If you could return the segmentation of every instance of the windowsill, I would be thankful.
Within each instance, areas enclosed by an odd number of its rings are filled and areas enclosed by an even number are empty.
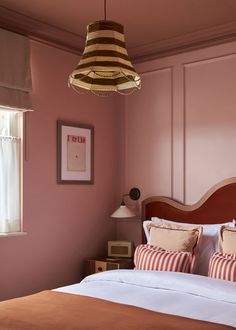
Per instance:
[[[19,236],[23,236],[27,235],[27,232],[12,232],[10,233],[0,233],[0,238],[3,237],[12,237]]]

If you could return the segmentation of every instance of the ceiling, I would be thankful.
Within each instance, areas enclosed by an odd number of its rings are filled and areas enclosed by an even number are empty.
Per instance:
[[[172,54],[229,41],[236,40],[236,0],[107,0],[107,19],[116,21],[124,25],[126,42],[129,55],[136,62]],[[86,34],[86,28],[87,24],[104,18],[104,0],[0,0],[0,26],[29,36],[33,39],[39,40],[73,52],[79,54],[83,51]]]

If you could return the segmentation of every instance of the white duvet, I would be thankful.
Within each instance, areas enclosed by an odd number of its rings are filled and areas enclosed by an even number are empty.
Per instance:
[[[121,270],[115,270],[95,274],[87,277],[78,284],[56,289],[58,291],[74,294],[79,294],[103,299],[119,303],[123,303],[156,311],[212,322],[219,323],[236,327],[236,283],[220,280],[211,279],[207,277],[196,275],[180,273],[151,271]]]

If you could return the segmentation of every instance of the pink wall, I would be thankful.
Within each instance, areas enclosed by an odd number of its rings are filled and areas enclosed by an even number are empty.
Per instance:
[[[81,278],[85,258],[106,254],[106,240],[115,238],[131,240],[138,244],[141,238],[141,225],[137,220],[126,222],[111,220],[109,216],[119,204],[122,193],[127,193],[131,187],[136,186],[141,189],[141,200],[152,195],[167,195],[188,204],[196,202],[211,186],[221,180],[235,175],[236,153],[235,155],[236,125],[235,105],[236,65],[235,42],[182,54],[137,65],[135,69],[142,74],[142,90],[128,97],[99,98],[91,95],[78,95],[67,87],[67,77],[78,61],[76,56],[32,41],[33,101],[35,112],[28,115],[28,159],[24,164],[24,230],[29,234],[24,237],[0,238],[0,256],[2,265],[0,275],[0,300],[75,282]],[[56,185],[56,121],[59,119],[95,125],[95,185]]]
[[[236,131],[236,95],[235,91],[236,79],[236,42],[216,46],[143,63],[136,66],[136,70],[141,73],[142,81],[142,90],[125,99],[125,187],[126,191],[135,186],[139,187],[142,193],[141,200],[154,195],[163,195],[168,196],[187,204],[196,203],[208,189],[220,181],[236,175],[236,155],[235,151]],[[128,227],[119,223],[119,237],[127,236],[126,228],[130,233],[130,239],[137,242],[141,235],[141,227],[137,233],[137,222],[129,223]]]
[[[76,282],[82,277],[84,262],[88,257],[94,257],[105,254],[107,240],[115,237],[115,225],[109,217],[118,203],[121,190],[122,116],[122,109],[115,98],[101,98],[90,95],[78,95],[71,89],[67,87],[68,74],[73,70],[78,60],[77,56],[32,41],[33,104],[35,112],[28,115],[28,160],[24,162],[24,229],[28,234],[23,237],[0,238],[0,257],[2,266],[0,273],[0,299],[5,299],[45,289],[52,288]],[[56,123],[58,119],[95,125],[95,185],[57,185],[56,180]]]

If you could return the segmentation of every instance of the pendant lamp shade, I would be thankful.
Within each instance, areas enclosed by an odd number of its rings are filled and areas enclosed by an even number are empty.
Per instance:
[[[140,77],[136,72],[129,58],[125,45],[124,34],[124,30],[122,25],[113,21],[102,20],[89,24],[87,27],[87,35],[85,48],[79,63],[76,68],[69,77],[69,86],[73,87],[76,90],[80,88],[96,92],[118,92],[122,94],[128,94],[141,87],[141,81]]]

